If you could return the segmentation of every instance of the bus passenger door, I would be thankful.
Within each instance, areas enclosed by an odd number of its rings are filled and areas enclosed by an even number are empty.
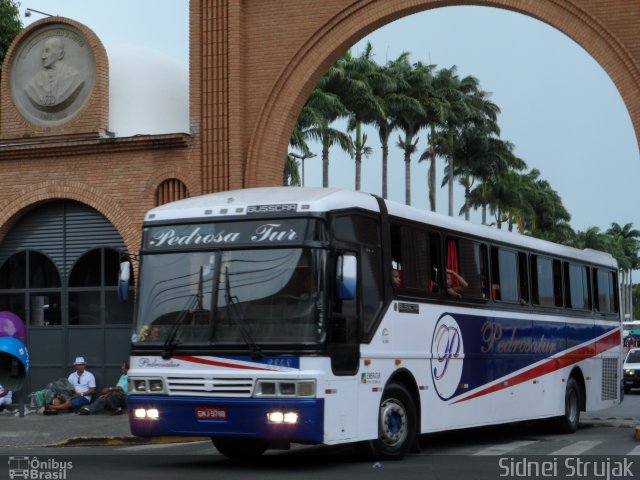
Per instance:
[[[357,300],[358,282],[358,263],[356,255],[352,253],[346,253],[337,257],[336,265],[335,292],[335,300],[332,307],[332,318],[329,333],[329,350],[333,375],[354,375],[359,369],[359,345],[357,324],[358,316]]]

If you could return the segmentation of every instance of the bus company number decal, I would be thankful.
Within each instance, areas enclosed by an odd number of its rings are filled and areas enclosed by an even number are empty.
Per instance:
[[[446,401],[453,396],[458,388],[462,374],[463,368],[463,360],[464,348],[461,330],[456,320],[450,314],[445,314],[440,317],[435,326],[432,342],[431,373],[435,388],[440,398]]]

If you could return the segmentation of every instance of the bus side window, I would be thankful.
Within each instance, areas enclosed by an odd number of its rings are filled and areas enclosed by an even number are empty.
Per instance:
[[[518,252],[499,247],[491,247],[492,296],[494,300],[514,303],[518,303],[525,306],[528,302],[528,291],[526,261],[526,254],[522,252]]]
[[[617,291],[617,281],[615,272],[602,269],[593,269],[594,287],[594,293],[596,308],[597,311],[601,313],[614,313],[618,312]]]
[[[486,245],[475,241],[460,237],[448,237],[446,241],[446,269],[456,273],[462,278],[467,285],[460,288],[461,280],[457,279],[455,275],[451,275],[451,287],[464,298],[475,299],[482,299],[486,298],[486,290],[485,277],[488,270],[487,261],[487,249]]]
[[[412,226],[395,224],[391,226],[391,232],[392,286],[396,289],[404,289],[409,294],[423,295],[438,291],[440,268],[440,256],[439,235],[430,232],[425,229]]]
[[[534,304],[545,306],[552,306],[556,305],[554,297],[555,292],[553,262],[551,258],[535,255],[531,255],[531,265],[532,287],[533,296],[532,300]]]
[[[591,310],[592,306],[590,287],[589,268],[572,262],[564,262],[565,270],[565,304],[567,308],[585,310]]]

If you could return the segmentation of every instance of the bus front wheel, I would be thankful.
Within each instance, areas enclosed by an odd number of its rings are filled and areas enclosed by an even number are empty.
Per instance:
[[[213,445],[220,453],[228,458],[236,460],[243,460],[255,458],[261,456],[267,449],[268,445],[266,441],[253,439],[221,438],[212,438]]]
[[[581,390],[579,385],[575,378],[572,377],[568,379],[565,392],[565,410],[564,415],[556,418],[556,428],[562,433],[574,433],[578,428],[580,416],[581,396]]]
[[[384,392],[379,410],[378,429],[378,438],[368,442],[369,450],[375,458],[394,460],[403,458],[416,439],[417,429],[417,418],[416,409],[413,399],[405,387],[399,384],[391,384]]]

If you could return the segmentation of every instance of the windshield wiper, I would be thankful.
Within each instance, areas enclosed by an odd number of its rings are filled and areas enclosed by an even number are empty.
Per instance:
[[[225,297],[227,304],[227,308],[229,312],[229,317],[234,323],[237,326],[243,340],[250,350],[252,359],[256,360],[260,360],[263,356],[261,349],[255,342],[250,334],[240,320],[241,316],[237,311],[237,305],[239,302],[237,297],[231,295],[231,291],[228,266],[225,269]]]
[[[163,347],[162,358],[166,360],[171,358],[174,349],[180,343],[176,340],[180,331],[185,324],[189,314],[198,306],[199,300],[199,296],[195,294],[190,296],[184,308],[173,325],[168,335]]]

